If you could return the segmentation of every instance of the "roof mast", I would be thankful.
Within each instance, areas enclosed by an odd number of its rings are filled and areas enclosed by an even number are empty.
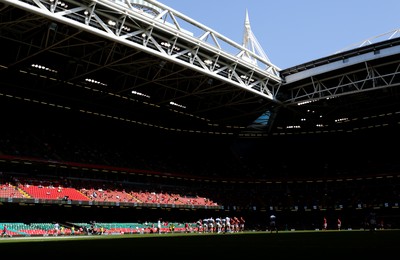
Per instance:
[[[246,13],[244,30],[242,46],[249,50],[250,52],[241,53],[240,57],[245,60],[252,63],[257,63],[257,59],[256,59],[249,53],[253,53],[261,57],[269,62],[270,62],[269,58],[268,57],[264,51],[253,33],[251,29],[248,11],[246,8]]]

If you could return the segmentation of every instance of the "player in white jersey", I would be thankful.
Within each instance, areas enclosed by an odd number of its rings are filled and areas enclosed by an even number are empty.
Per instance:
[[[221,233],[222,229],[222,222],[221,218],[217,217],[215,220],[216,230],[217,233]]]
[[[230,232],[231,232],[231,221],[230,217],[227,216],[225,219],[226,223],[225,228],[225,233]]]

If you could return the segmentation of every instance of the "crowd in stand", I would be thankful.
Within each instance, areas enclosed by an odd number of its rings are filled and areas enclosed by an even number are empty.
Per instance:
[[[123,187],[118,186],[114,183],[96,180],[72,180],[64,179],[60,182],[56,179],[49,179],[26,177],[19,175],[18,176],[1,173],[0,184],[0,197],[44,199],[72,200],[89,201],[112,202],[138,203],[153,204],[188,205],[211,206],[217,206],[218,204],[207,198],[197,196],[193,197],[175,193],[150,191],[130,190],[129,186]]]

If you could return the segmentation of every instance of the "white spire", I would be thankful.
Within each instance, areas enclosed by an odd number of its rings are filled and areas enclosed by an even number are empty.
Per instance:
[[[248,13],[248,10],[246,9],[245,25],[244,29],[243,40],[242,46],[248,50],[251,51],[249,52],[240,53],[239,56],[243,59],[256,64],[257,60],[249,54],[251,52],[270,62],[269,58],[268,57],[260,45],[256,38],[251,29]]]

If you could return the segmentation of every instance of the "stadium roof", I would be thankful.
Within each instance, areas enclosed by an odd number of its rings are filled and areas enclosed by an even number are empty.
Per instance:
[[[55,109],[71,111],[124,121],[141,126],[181,132],[208,133],[249,136],[282,135],[282,134],[354,131],[396,124],[399,120],[400,108],[398,85],[400,81],[399,70],[400,40],[396,38],[346,51],[280,71],[280,76],[283,80],[275,100],[270,100],[194,70],[102,37],[21,9],[1,3],[0,18],[0,77],[1,81],[0,98],[14,101],[22,109],[26,103]]]

